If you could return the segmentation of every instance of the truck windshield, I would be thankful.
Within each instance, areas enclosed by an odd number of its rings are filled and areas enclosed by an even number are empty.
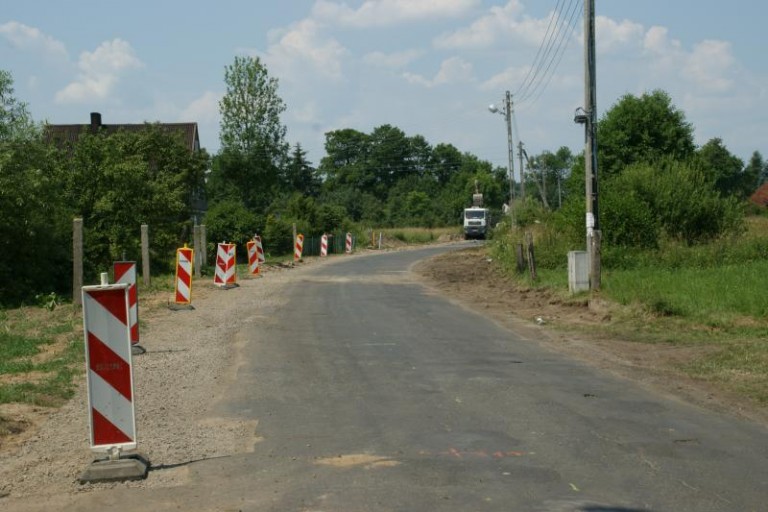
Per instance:
[[[485,216],[485,211],[483,210],[467,210],[466,209],[465,214],[466,219],[483,219]]]

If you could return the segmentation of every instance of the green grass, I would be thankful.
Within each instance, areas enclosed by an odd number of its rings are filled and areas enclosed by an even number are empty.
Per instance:
[[[76,385],[74,376],[83,372],[83,342],[75,328],[79,323],[73,314],[72,304],[56,307],[53,311],[46,308],[21,308],[0,313],[0,403],[20,402],[43,406],[57,406],[71,397]]]
[[[684,268],[673,270],[647,268],[632,270],[607,271],[603,278],[603,287],[605,295],[621,304],[639,304],[665,316],[681,316],[703,324],[718,326],[727,325],[742,317],[762,318],[768,316],[768,295],[761,284],[768,275],[768,260],[737,265],[729,265],[712,268]]]
[[[378,233],[381,232],[386,237],[395,239],[410,245],[425,244],[431,243],[439,240],[441,236],[451,236],[460,234],[460,229],[457,227],[447,227],[443,228],[391,228],[374,230],[375,239],[378,244]]]

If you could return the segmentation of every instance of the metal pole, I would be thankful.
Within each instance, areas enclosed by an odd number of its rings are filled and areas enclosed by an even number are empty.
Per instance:
[[[584,0],[585,58],[585,109],[587,117],[586,129],[585,160],[586,212],[587,244],[587,250],[590,256],[590,290],[599,290],[601,283],[600,252],[600,245],[598,197],[596,128],[596,73],[595,50],[595,5],[594,0]]]

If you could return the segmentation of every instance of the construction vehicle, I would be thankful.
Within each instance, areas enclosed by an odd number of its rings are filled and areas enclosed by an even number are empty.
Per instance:
[[[472,196],[472,206],[464,209],[463,220],[463,226],[464,234],[466,239],[485,239],[490,230],[490,221],[489,210],[483,207],[483,194],[479,192],[477,180],[475,183],[475,192]]]

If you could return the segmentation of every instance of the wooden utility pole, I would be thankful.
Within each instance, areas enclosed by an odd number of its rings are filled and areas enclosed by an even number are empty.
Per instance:
[[[525,195],[525,174],[523,162],[523,145],[522,141],[519,141],[518,146],[518,151],[520,174],[521,198],[524,203]],[[520,135],[518,132],[518,139],[520,139]]]
[[[513,212],[513,204],[515,195],[514,186],[514,148],[512,128],[512,120],[511,122],[513,103],[511,94],[507,89],[505,97],[505,102],[504,113],[507,126],[508,144],[508,159],[510,195],[510,212]]]
[[[585,169],[586,203],[587,250],[590,262],[590,290],[599,290],[601,285],[601,263],[600,252],[601,237],[599,220],[598,193],[597,146],[596,133],[597,124],[596,105],[596,73],[595,50],[595,0],[585,0],[584,4],[585,62],[585,103],[584,108],[586,116]]]

